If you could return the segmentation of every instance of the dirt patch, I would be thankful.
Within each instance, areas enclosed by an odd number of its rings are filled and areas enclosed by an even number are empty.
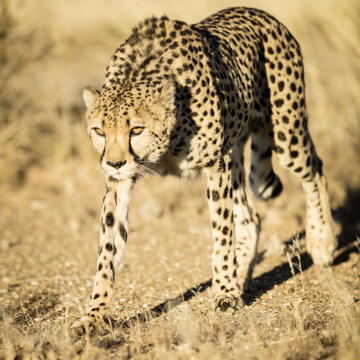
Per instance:
[[[101,201],[104,189],[103,180],[76,164],[52,170],[34,169],[29,176],[27,186],[17,191],[4,190],[1,202],[0,235],[1,255],[0,259],[1,283],[0,297],[1,317],[1,335],[0,358],[142,358],[177,358],[236,359],[289,358],[294,359],[359,358],[360,245],[354,241],[359,233],[359,217],[353,216],[356,204],[354,193],[335,213],[339,243],[334,266],[328,270],[314,266],[304,251],[303,221],[304,201],[301,189],[292,190],[285,175],[285,194],[273,203],[256,203],[263,220],[259,257],[250,291],[244,294],[245,308],[236,312],[219,313],[211,310],[211,270],[210,261],[212,242],[204,179],[187,184],[172,178],[149,178],[142,180],[135,190],[130,209],[130,231],[128,245],[117,276],[114,309],[115,321],[107,336],[89,336],[69,331],[70,324],[82,314],[90,296],[96,261]],[[300,260],[302,271],[292,275],[286,251],[295,265],[300,263],[290,248],[295,230],[299,234]]]

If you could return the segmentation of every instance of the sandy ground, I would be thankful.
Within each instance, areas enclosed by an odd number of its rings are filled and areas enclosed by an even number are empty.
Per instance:
[[[350,194],[342,206],[334,211],[339,242],[334,265],[330,270],[315,267],[304,252],[304,223],[305,206],[301,186],[284,179],[285,189],[283,196],[270,203],[255,203],[263,219],[258,262],[250,291],[244,295],[246,307],[238,312],[218,313],[210,310],[211,294],[211,274],[210,259],[212,248],[210,221],[205,193],[205,178],[187,184],[173,178],[150,177],[142,180],[136,187],[130,208],[130,231],[128,245],[116,278],[115,315],[116,322],[109,336],[102,337],[93,335],[91,340],[66,329],[81,315],[90,295],[96,263],[101,202],[104,190],[104,183],[101,175],[92,174],[77,163],[48,170],[36,168],[29,173],[26,186],[17,190],[3,189],[0,204],[0,325],[1,329],[0,358],[51,358],[50,354],[56,354],[55,358],[106,358],[111,357],[130,358],[238,358],[239,353],[245,359],[255,352],[259,358],[270,358],[274,351],[286,355],[273,358],[340,358],[345,344],[353,345],[354,360],[358,354],[359,346],[350,343],[358,340],[360,312],[360,244],[353,243],[360,232],[358,200],[360,194]],[[287,250],[294,263],[299,263],[290,248],[295,231],[300,234],[302,275],[292,276],[286,254]],[[212,347],[202,348],[204,342],[218,346],[215,352]],[[295,349],[291,357],[286,357],[290,349]],[[141,314],[143,322],[134,320]],[[280,351],[277,347],[285,344],[286,348]],[[152,320],[147,311],[153,309]]]

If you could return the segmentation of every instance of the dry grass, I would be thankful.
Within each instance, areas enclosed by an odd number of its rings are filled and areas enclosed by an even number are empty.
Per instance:
[[[145,323],[134,320],[128,321],[125,327],[120,321],[104,336],[95,335],[79,337],[68,333],[69,322],[65,319],[60,323],[47,323],[38,318],[33,319],[29,316],[21,325],[14,326],[13,319],[4,318],[3,326],[0,332],[2,343],[0,350],[0,359],[100,359],[107,358],[128,359],[264,359],[336,359],[357,360],[360,356],[360,311],[344,288],[338,286],[339,281],[330,272],[321,274],[321,281],[325,283],[320,292],[331,293],[331,302],[325,307],[318,304],[316,311],[310,311],[304,305],[310,292],[291,297],[291,303],[277,303],[275,313],[272,308],[254,311],[248,307],[236,313],[216,313],[209,310],[209,300],[198,295],[198,297],[168,313]],[[324,316],[324,312],[331,313],[329,317]]]
[[[8,203],[29,185],[29,191],[41,193],[40,183],[51,193],[30,199],[30,212],[24,223],[21,238],[48,224],[55,224],[54,229],[26,244],[23,254],[30,273],[38,264],[27,260],[37,243],[41,242],[52,255],[51,260],[40,261],[41,266],[49,264],[48,274],[33,275],[8,283],[8,278],[19,262],[18,253],[12,253],[12,232],[20,231],[17,223],[1,207],[0,270],[9,271],[3,279],[5,301],[0,302],[0,359],[83,359],[118,358],[131,359],[360,359],[360,320],[359,297],[347,288],[344,279],[347,275],[358,292],[360,263],[358,254],[339,264],[334,270],[322,271],[302,264],[303,254],[298,242],[293,244],[290,262],[302,269],[299,275],[294,267],[292,279],[285,255],[280,255],[284,246],[275,233],[276,249],[259,265],[255,290],[246,300],[248,307],[236,313],[215,313],[209,310],[211,295],[208,289],[161,316],[144,323],[129,321],[135,314],[134,302],[143,303],[152,296],[157,299],[150,307],[159,304],[159,300],[178,296],[210,274],[196,261],[188,263],[175,250],[185,226],[196,242],[211,236],[204,230],[195,230],[199,225],[208,222],[202,202],[188,209],[185,205],[201,190],[198,185],[184,198],[176,183],[169,179],[162,183],[150,182],[141,194],[148,202],[138,207],[138,215],[146,225],[134,218],[134,232],[149,239],[149,249],[160,235],[158,229],[163,229],[166,247],[163,257],[145,258],[154,267],[158,266],[165,281],[149,279],[146,268],[136,275],[159,291],[157,295],[127,293],[121,296],[132,301],[127,307],[117,298],[116,316],[121,319],[105,337],[82,337],[68,332],[68,326],[81,312],[87,301],[87,293],[72,291],[69,282],[84,285],[83,270],[68,274],[63,269],[61,281],[52,270],[53,262],[83,261],[74,248],[70,254],[59,256],[61,245],[65,251],[76,243],[79,249],[86,237],[95,237],[94,232],[85,232],[84,239],[73,238],[64,230],[68,220],[72,235],[84,223],[87,229],[93,228],[97,219],[85,193],[78,194],[73,190],[94,185],[85,182],[84,177],[91,177],[97,158],[85,133],[81,89],[89,84],[101,88],[106,66],[114,50],[126,37],[134,25],[146,16],[164,14],[193,23],[220,9],[241,3],[227,0],[159,0],[107,1],[87,0],[1,0],[0,6],[0,184],[7,189],[16,189]],[[241,5],[261,8],[271,13],[287,26],[301,45],[305,61],[308,106],[312,136],[329,175],[329,188],[334,207],[351,206],[351,194],[359,196],[360,172],[356,171],[360,160],[360,31],[360,2],[356,0],[289,0],[285,1],[243,0]],[[67,211],[57,214],[58,192],[75,215],[69,221]],[[33,219],[47,200],[53,205],[54,219],[45,212],[40,219]],[[265,274],[273,268],[272,277],[282,276],[286,279],[269,288]],[[287,203],[293,216],[301,219],[303,215],[297,208],[300,202],[293,199]],[[120,289],[134,274],[124,265]],[[136,264],[143,266],[134,249],[130,244],[129,257]],[[56,305],[39,305],[35,297],[42,295]],[[178,284],[172,289],[174,295],[163,290],[178,275]],[[88,212],[76,220],[81,212],[72,201],[76,198]],[[155,194],[164,191],[171,195],[154,204]],[[171,216],[184,223],[172,232],[168,229],[174,225]],[[286,220],[269,212],[269,223]],[[86,259],[93,261],[91,249],[84,249]],[[42,182],[34,184],[31,178],[35,172]],[[29,231],[26,224],[33,221],[37,224]],[[189,243],[197,255],[203,251]],[[177,267],[172,262],[176,255],[181,266]],[[176,209],[179,204],[187,208],[182,213]],[[356,238],[344,233],[348,243]],[[143,246],[142,241],[134,239],[138,248]],[[30,287],[39,284],[38,294]],[[148,207],[157,213],[149,217]],[[341,223],[348,224],[351,214]],[[351,245],[352,250],[359,246],[358,242]],[[53,245],[48,244],[48,238],[54,239]],[[27,203],[16,203],[19,209]],[[45,292],[52,289],[57,296]],[[359,226],[358,219],[350,223]],[[284,202],[274,206],[285,207]]]

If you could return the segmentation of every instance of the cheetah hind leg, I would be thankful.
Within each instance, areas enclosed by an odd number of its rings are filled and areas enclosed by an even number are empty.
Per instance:
[[[274,173],[272,165],[272,150],[263,128],[259,128],[256,132],[251,132],[251,170],[249,178],[249,184],[253,193],[258,199],[267,201],[268,200],[273,199],[280,195],[283,189],[282,184],[278,176]]]
[[[337,240],[334,234],[332,223],[326,180],[325,176],[318,171],[311,182],[305,182],[302,184],[307,196],[307,211],[306,234],[306,244],[308,253],[310,254],[313,260],[314,264],[326,267],[332,265],[333,261],[333,254],[337,246]]]

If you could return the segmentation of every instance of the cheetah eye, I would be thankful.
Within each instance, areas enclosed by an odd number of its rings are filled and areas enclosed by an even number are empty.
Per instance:
[[[136,127],[132,129],[131,130],[130,134],[136,136],[136,135],[140,135],[143,132],[144,128],[145,127]]]
[[[101,136],[105,136],[105,132],[102,130],[98,128],[94,128],[95,131],[97,135]]]

